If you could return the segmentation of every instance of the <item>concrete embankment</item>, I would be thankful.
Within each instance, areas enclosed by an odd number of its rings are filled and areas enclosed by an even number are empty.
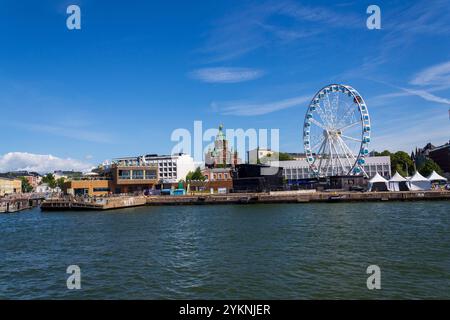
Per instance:
[[[103,198],[58,198],[45,200],[41,205],[42,211],[61,210],[107,210],[148,205],[149,206],[174,205],[203,205],[226,204],[245,204],[268,203],[297,203],[320,202],[351,202],[374,201],[406,201],[429,200],[450,200],[450,191],[397,192],[368,192],[364,193],[352,192],[318,192],[285,191],[281,192],[261,193],[242,193],[219,195],[195,195],[173,196],[119,196]]]
[[[364,193],[350,192],[294,192],[250,193],[241,194],[190,196],[155,196],[147,197],[147,205],[191,205],[214,204],[240,204],[263,203],[296,203],[319,202],[351,202],[374,201],[406,201],[429,200],[450,200],[450,191],[425,191],[423,192],[368,192]]]

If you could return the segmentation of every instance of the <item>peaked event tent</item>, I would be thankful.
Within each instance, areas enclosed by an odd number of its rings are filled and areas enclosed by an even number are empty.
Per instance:
[[[441,176],[434,171],[433,171],[429,177],[428,178],[429,181],[432,182],[436,182],[434,181],[439,182],[441,181],[446,182],[447,180],[447,179]]]
[[[396,172],[393,177],[389,180],[389,190],[392,191],[407,191],[408,189],[407,184],[406,186],[407,179],[402,176],[397,172]]]
[[[417,172],[407,181],[408,188],[412,191],[430,190],[431,188],[431,183],[428,179],[424,177],[418,172]]]
[[[388,181],[380,175],[379,176],[378,172],[369,180],[368,185],[368,191],[389,191]]]

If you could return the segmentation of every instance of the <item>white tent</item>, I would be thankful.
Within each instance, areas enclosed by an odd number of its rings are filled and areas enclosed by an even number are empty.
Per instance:
[[[408,188],[412,191],[430,190],[431,188],[431,183],[428,179],[424,177],[418,172],[417,172],[407,181]]]
[[[428,178],[429,181],[432,182],[446,182],[447,180],[447,179],[441,176],[434,171],[433,171],[429,177]]]
[[[407,179],[402,176],[397,172],[396,172],[393,177],[389,180],[389,190],[392,191],[404,191],[408,190],[408,187],[406,185]]]
[[[379,176],[378,172],[369,180],[368,185],[368,191],[389,191],[388,181],[380,175]]]

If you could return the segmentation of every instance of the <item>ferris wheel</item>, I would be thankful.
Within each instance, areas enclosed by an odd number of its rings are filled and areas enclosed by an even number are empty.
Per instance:
[[[363,167],[365,163],[365,157],[369,155],[368,146],[370,140],[371,124],[367,106],[362,97],[355,89],[347,85],[333,84],[320,89],[312,100],[306,113],[303,131],[304,148],[307,160],[315,176],[320,177],[342,175],[367,175]]]

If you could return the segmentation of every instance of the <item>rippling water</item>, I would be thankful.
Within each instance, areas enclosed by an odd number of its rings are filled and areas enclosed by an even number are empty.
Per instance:
[[[402,202],[380,203],[255,205],[145,207],[105,212],[62,212],[42,213],[37,209],[10,215],[0,215],[0,298],[25,299],[48,298],[101,299],[294,299],[327,298],[331,299],[350,298],[450,298],[450,202]],[[73,263],[81,267],[82,290],[68,290],[66,286],[66,268]],[[381,268],[381,290],[369,291],[366,286],[366,267],[374,263]]]

